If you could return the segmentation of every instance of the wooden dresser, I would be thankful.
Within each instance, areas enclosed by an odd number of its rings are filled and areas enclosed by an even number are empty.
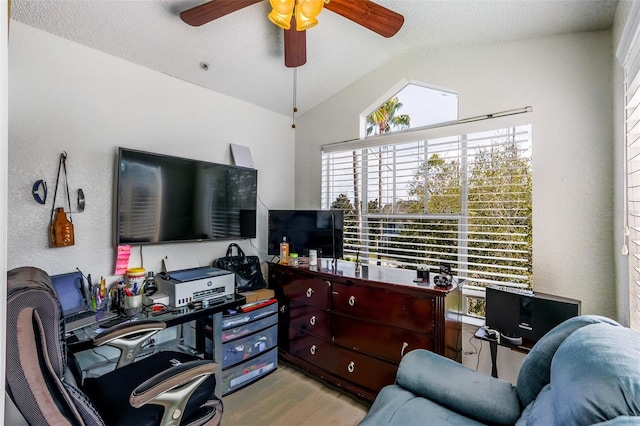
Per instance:
[[[275,291],[280,303],[279,350],[282,359],[330,383],[368,400],[372,401],[382,387],[394,382],[398,364],[404,354],[414,349],[423,348],[461,362],[461,347],[460,296],[458,287],[454,285],[444,288],[436,287],[432,284],[414,282],[415,271],[403,270],[363,265],[360,272],[356,274],[355,263],[340,261],[333,267],[331,261],[323,259],[318,267],[301,266],[297,268],[273,263],[269,264],[269,286]]]

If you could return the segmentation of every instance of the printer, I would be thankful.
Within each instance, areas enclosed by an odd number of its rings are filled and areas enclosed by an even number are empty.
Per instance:
[[[158,292],[169,296],[169,303],[175,307],[181,307],[193,302],[207,302],[210,304],[214,304],[233,299],[235,292],[235,274],[229,271],[213,267],[200,267],[169,272],[163,272],[157,275],[156,280],[158,288]]]

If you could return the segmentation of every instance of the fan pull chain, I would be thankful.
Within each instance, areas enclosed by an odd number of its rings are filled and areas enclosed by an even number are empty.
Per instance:
[[[293,103],[292,124],[292,128],[296,128],[295,120],[295,116],[297,112],[297,105],[296,107],[297,99],[297,68],[293,67]]]

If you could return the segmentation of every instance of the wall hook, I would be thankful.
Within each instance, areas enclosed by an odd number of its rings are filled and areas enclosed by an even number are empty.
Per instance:
[[[32,195],[35,201],[39,203],[44,205],[46,203],[47,193],[47,186],[44,180],[40,179],[33,184],[32,191]]]
[[[77,202],[78,212],[83,212],[85,208],[85,197],[82,189],[78,189],[77,192]]]

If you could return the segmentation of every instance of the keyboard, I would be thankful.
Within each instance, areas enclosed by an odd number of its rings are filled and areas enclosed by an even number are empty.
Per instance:
[[[67,316],[65,317],[65,321],[68,322],[72,322],[87,318],[96,315],[96,313],[91,311],[83,311],[85,312],[81,312]]]
[[[70,315],[65,318],[65,328],[66,332],[73,331],[91,324],[97,322],[97,313],[93,311],[86,311]],[[113,318],[117,316],[115,313],[107,312],[102,313],[100,321],[105,321]]]

